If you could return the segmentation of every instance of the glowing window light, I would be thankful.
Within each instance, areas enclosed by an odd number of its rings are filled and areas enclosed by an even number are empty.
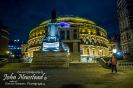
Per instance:
[[[59,47],[59,42],[52,43],[48,43],[44,42],[43,45],[44,49],[46,46],[46,48],[49,47],[47,48]]]
[[[59,25],[61,28],[70,28],[70,24],[66,22],[60,22]]]

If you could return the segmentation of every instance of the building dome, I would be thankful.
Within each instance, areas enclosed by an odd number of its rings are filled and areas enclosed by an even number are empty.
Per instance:
[[[65,27],[59,28],[60,35],[63,40],[63,42],[67,44],[70,48],[70,50],[72,53],[77,52],[77,53],[80,52],[81,56],[92,56],[94,57],[107,56],[109,55],[108,46],[109,40],[108,42],[107,36],[107,32],[102,28],[96,25],[96,23],[87,19],[78,17],[71,17],[65,16],[67,17],[58,17],[57,19],[57,23],[59,23],[63,22],[67,24],[70,24],[70,27],[66,28]],[[38,26],[32,29],[29,34],[28,47],[28,56],[33,56],[33,52],[41,50],[42,39],[44,38],[47,32],[47,27],[48,23],[52,20],[47,20],[43,22]]]
[[[71,26],[83,26],[87,25],[89,27],[90,26],[91,27],[95,26],[93,27],[96,27],[96,24],[94,22],[84,18],[76,17],[58,17],[57,19],[57,23],[62,22],[67,22],[71,24]],[[32,29],[29,34],[29,38],[32,38],[38,36],[42,34],[42,35],[46,33],[45,32],[47,29],[47,24],[52,20],[47,20],[43,22],[42,22],[39,26]],[[106,31],[102,28],[98,27],[101,31],[103,31],[105,35],[107,35]]]

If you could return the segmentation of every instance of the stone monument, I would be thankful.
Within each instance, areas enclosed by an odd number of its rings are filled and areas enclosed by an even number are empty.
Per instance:
[[[59,30],[58,29],[59,25],[56,21],[56,14],[55,10],[53,10],[51,16],[51,21],[52,22],[48,23],[48,28],[46,37],[43,39],[41,51],[37,51],[33,53],[33,60],[31,66],[32,67],[41,67],[45,68],[54,67],[69,67],[69,50],[68,46],[63,43],[60,38]]]

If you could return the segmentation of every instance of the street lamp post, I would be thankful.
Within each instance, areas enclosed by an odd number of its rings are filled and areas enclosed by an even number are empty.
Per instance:
[[[116,53],[117,51],[117,49],[113,49],[113,53]]]
[[[114,49],[112,50],[114,54],[115,53],[117,52],[117,49]]]

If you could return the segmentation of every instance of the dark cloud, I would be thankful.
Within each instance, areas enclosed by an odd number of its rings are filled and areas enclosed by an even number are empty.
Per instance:
[[[87,18],[95,22],[99,25],[106,29],[109,33],[111,35],[114,33],[118,33],[117,12],[116,14],[116,0],[0,0],[0,12],[1,12],[0,16],[1,18],[4,22],[4,24],[8,26],[10,31],[11,31],[11,37],[12,39],[19,38],[23,40],[27,39],[28,38],[28,34],[30,30],[38,25],[43,21],[50,18],[50,13],[53,8],[55,8],[57,11],[58,16],[67,15],[71,15],[83,17]]]

